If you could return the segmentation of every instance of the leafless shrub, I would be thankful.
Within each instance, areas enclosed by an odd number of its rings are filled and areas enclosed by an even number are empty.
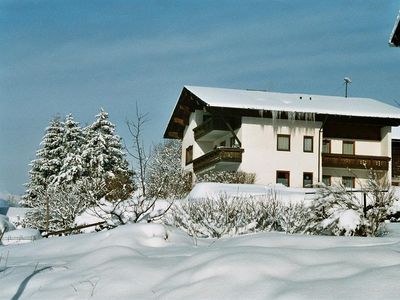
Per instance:
[[[211,171],[197,176],[197,182],[217,182],[222,183],[243,184],[254,184],[255,180],[256,177],[254,173],[249,173],[238,171]]]
[[[290,233],[304,232],[307,226],[307,221],[302,221],[307,219],[308,212],[303,204],[289,205],[287,207],[277,200],[277,195],[274,191],[261,198],[239,197],[232,199],[223,194],[217,199],[213,199],[187,200],[176,203],[167,214],[164,219],[167,224],[175,226],[183,230],[193,237],[208,237],[219,238],[223,236],[229,236],[253,232],[266,231],[284,231]]]

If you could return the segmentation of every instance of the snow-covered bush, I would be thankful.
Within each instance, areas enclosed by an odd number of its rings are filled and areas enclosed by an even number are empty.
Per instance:
[[[284,231],[290,233],[300,233],[306,230],[308,222],[308,211],[303,204],[290,204],[286,206],[278,200],[275,192],[271,192],[262,197],[253,198],[249,197],[242,197],[230,198],[223,194],[217,199],[205,198],[207,199],[187,200],[176,202],[167,213],[164,219],[167,224],[178,227],[185,231],[190,235],[196,237],[214,237],[219,238],[223,236],[229,236],[261,231]]]
[[[11,223],[9,221],[8,217],[0,214],[0,246],[2,243],[1,241],[4,234],[9,231],[15,230],[15,226]]]
[[[319,189],[316,199],[310,208],[312,216],[312,222],[310,228],[310,233],[317,234],[350,235],[363,236],[375,236],[380,234],[380,228],[382,224],[387,218],[389,209],[394,201],[394,193],[391,187],[386,184],[381,184],[376,178],[372,172],[366,185],[361,188],[361,192],[354,192],[348,189],[342,184],[334,186],[324,186]],[[366,197],[366,204],[364,207],[364,197]]]
[[[181,162],[181,141],[177,140],[169,140],[155,146],[148,164],[148,172],[146,180],[146,196],[151,198],[166,199],[180,199],[185,197],[192,187],[192,177],[190,172],[186,172],[182,169]]]
[[[400,202],[399,191],[399,187],[394,187],[394,189],[398,192],[396,193],[395,191],[395,199],[391,207],[390,207],[388,212],[390,221],[393,222],[400,222]]]
[[[310,211],[308,207],[302,203],[290,203],[286,205],[283,205],[281,208],[279,221],[280,229],[286,233],[294,234],[295,233],[304,233],[308,230],[309,226],[310,218]]]
[[[210,171],[200,175],[198,175],[196,179],[197,182],[214,182],[223,183],[244,184],[254,184],[256,178],[254,173],[249,173],[238,171]]]
[[[98,190],[101,189],[101,184],[97,181],[84,179],[72,184],[52,185],[38,192],[37,196],[35,209],[27,212],[24,221],[24,227],[28,227],[38,229],[44,231],[55,231],[69,229],[74,227],[74,221],[76,216],[81,213],[87,208],[93,205],[97,202],[97,198]]]
[[[156,199],[148,199],[144,197],[134,197],[129,199],[116,201],[110,201],[104,198],[100,199],[95,205],[86,209],[83,215],[89,216],[89,220],[95,218],[96,222],[102,221],[106,222],[99,227],[102,229],[109,229],[117,227],[124,224],[146,222],[148,223],[160,218],[168,210],[172,203],[156,208]],[[86,222],[80,216],[75,220],[81,225]]]

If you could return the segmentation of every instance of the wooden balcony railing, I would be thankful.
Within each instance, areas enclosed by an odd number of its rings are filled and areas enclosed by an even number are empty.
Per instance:
[[[210,118],[192,130],[194,131],[194,136],[195,140],[197,140],[211,132],[215,130],[225,131],[229,131],[229,129],[224,120],[217,118]],[[227,121],[234,130],[240,127],[240,121],[238,120],[227,120]]]
[[[372,156],[352,155],[338,154],[326,153],[322,153],[322,166],[325,167],[346,168],[359,169],[368,169],[381,170],[388,171],[390,158],[381,156]]]
[[[217,164],[225,162],[236,163],[242,163],[242,154],[244,151],[244,149],[236,148],[221,147],[205,154],[204,155],[193,160],[193,168],[195,172],[199,171]]]

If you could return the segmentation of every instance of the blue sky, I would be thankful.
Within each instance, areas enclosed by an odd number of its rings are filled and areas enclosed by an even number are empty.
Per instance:
[[[299,1],[295,0],[257,1],[176,1],[170,0],[148,1],[15,1],[1,0],[0,8],[0,193],[22,194],[24,190],[23,184],[28,180],[29,163],[33,159],[49,120],[57,114],[63,116],[71,112],[82,125],[90,124],[101,107],[109,112],[111,121],[117,125],[116,132],[130,143],[125,121],[134,119],[136,102],[143,112],[149,112],[150,121],[144,134],[148,144],[159,142],[183,84],[234,88],[263,89],[280,92],[299,92],[332,95],[344,95],[343,78],[348,75],[353,81],[349,91],[351,96],[376,98],[389,103],[400,102],[399,72],[400,68],[400,49],[388,47],[388,39],[400,6],[399,1]]]

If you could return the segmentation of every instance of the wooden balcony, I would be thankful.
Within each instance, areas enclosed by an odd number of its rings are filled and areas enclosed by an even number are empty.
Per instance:
[[[213,167],[222,164],[240,164],[242,161],[242,154],[244,151],[244,149],[236,148],[221,147],[205,154],[204,155],[193,160],[193,166],[194,172],[197,172],[207,168]]]
[[[343,168],[358,169],[368,169],[381,170],[388,171],[390,158],[381,156],[370,156],[352,155],[338,154],[326,153],[322,153],[322,166],[325,167]]]
[[[212,141],[226,135],[229,129],[224,120],[216,118],[211,118],[193,129],[194,133],[194,137],[196,141]],[[226,120],[229,124],[234,130],[241,127],[240,120],[228,119],[230,120]]]

